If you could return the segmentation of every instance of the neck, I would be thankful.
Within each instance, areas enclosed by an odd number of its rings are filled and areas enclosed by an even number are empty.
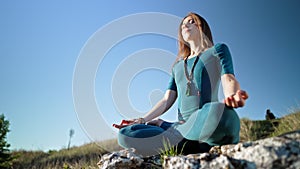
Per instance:
[[[190,48],[190,56],[189,56],[190,58],[193,57],[197,56],[203,49],[203,47],[201,47],[200,40],[193,40],[195,41],[191,41],[189,42]]]

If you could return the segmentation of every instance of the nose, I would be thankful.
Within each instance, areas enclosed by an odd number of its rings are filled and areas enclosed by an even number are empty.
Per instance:
[[[187,24],[188,26],[188,23],[184,23],[186,24],[182,24],[182,29],[188,28]]]

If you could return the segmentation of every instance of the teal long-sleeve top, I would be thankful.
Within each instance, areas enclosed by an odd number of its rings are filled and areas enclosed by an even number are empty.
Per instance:
[[[195,85],[197,91],[191,96],[186,96],[187,80],[184,70],[184,60],[179,60],[173,67],[171,80],[170,78],[168,89],[176,91],[178,95],[178,119],[179,121],[183,120],[186,121],[192,113],[202,108],[203,105],[209,102],[214,102],[218,101],[218,92],[220,81],[220,77],[224,74],[234,74],[233,65],[231,55],[227,45],[219,43],[200,54],[199,59],[194,69],[194,76],[193,81]],[[187,60],[187,69],[190,74],[191,69],[196,57]]]
[[[184,138],[191,140],[203,141],[211,145],[221,145],[238,143],[240,126],[239,118],[233,108],[226,107],[223,103],[218,102],[218,92],[220,81],[220,77],[224,74],[234,74],[231,56],[228,47],[224,44],[219,43],[208,49],[199,55],[198,61],[195,65],[193,81],[194,87],[190,95],[186,95],[187,85],[188,80],[187,80],[184,69],[184,60],[181,60],[174,64],[172,71],[172,76],[169,83],[168,89],[176,91],[178,98],[178,120],[185,123],[172,123],[171,127],[164,128],[155,126],[140,124],[125,127],[120,130],[118,140],[120,145],[127,148],[133,147],[138,151],[147,154],[157,152],[157,150],[163,147],[163,144],[161,140],[167,138],[175,145]],[[196,58],[196,57],[187,60],[187,68],[189,73],[191,72],[192,66]]]

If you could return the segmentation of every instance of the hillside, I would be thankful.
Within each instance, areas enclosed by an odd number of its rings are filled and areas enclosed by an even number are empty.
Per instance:
[[[57,151],[51,151],[47,152],[39,151],[24,151],[22,150],[13,152],[14,156],[18,157],[14,160],[13,167],[15,169],[40,168],[47,169],[60,168],[69,169],[73,168],[92,169],[96,169],[98,165],[96,165],[99,160],[99,156],[107,153],[111,151],[119,150],[120,148],[118,145],[116,140],[109,140],[99,143],[92,143],[88,144],[78,147],[73,147],[68,150],[64,149]],[[241,139],[241,142],[249,141],[253,141],[259,139],[275,136],[281,135],[281,134],[300,129],[300,110],[283,117],[278,119],[270,120],[262,120],[252,121],[248,119],[241,119],[241,131],[240,135]]]
[[[102,142],[96,143],[91,143],[77,147],[73,147],[68,150],[64,149],[57,151],[50,151],[46,152],[40,151],[26,151],[24,150],[14,151],[13,154],[16,158],[13,163],[13,169],[26,169],[30,168],[43,169],[53,169],[57,168],[62,169],[60,168],[66,169],[75,168],[88,169],[92,169],[97,168],[96,164],[99,160],[99,156],[112,151],[120,150],[116,140],[107,140]]]
[[[242,142],[248,141],[252,141],[265,138],[276,136],[292,131],[299,130],[300,128],[300,111],[298,110],[292,113],[285,116],[284,117],[272,120],[257,120],[253,121],[245,118],[241,119],[241,123],[240,140]]]

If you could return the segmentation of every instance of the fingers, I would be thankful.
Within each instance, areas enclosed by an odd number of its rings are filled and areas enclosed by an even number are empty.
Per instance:
[[[147,121],[147,125],[149,125],[160,126],[164,121],[160,119],[155,119],[157,120],[152,120],[148,122]]]
[[[243,92],[239,90],[237,93],[237,94],[234,95],[235,101],[237,106],[235,107],[243,107],[245,103],[245,99],[243,97]]]
[[[230,96],[224,99],[224,104],[225,102],[226,106],[234,108],[243,107],[245,104],[245,100],[248,99],[248,95],[246,91],[240,90],[239,90],[232,96]]]
[[[123,125],[113,124],[113,128],[114,127],[118,129],[120,129],[129,125]]]
[[[148,122],[147,121],[147,125],[152,125],[156,126],[157,124],[157,120],[152,120]]]
[[[248,99],[249,96],[248,95],[246,91],[242,90],[238,90],[237,92],[240,96],[241,94],[241,96],[244,100]]]
[[[133,120],[122,120],[120,124],[113,124],[112,126],[118,129],[121,129],[122,128],[130,125],[133,124]]]
[[[230,96],[224,99],[224,104],[225,102],[226,106],[236,108],[238,107],[238,103],[237,102],[233,96]]]
[[[113,123],[113,127],[120,129],[120,125],[114,124]]]
[[[140,124],[141,123],[137,120],[139,119],[134,119],[132,120],[122,120],[120,124],[113,124],[112,126],[118,129],[120,129],[130,125],[136,124]]]
[[[122,120],[121,123],[121,125],[128,125],[134,122],[133,120]]]

